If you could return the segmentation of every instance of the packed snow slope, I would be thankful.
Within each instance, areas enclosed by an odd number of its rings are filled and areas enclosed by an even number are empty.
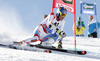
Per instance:
[[[77,50],[84,50],[88,52],[86,55],[79,55],[67,53],[58,52],[52,53],[38,52],[32,51],[18,50],[12,49],[1,47],[0,48],[0,61],[100,61],[100,39],[94,38],[79,37],[77,37]],[[67,37],[63,39],[63,48],[66,49],[74,50],[74,37]],[[0,37],[1,40],[0,41],[0,43],[4,43],[9,44],[8,42],[10,41],[11,43],[11,40],[7,39],[3,40],[3,39],[4,38]],[[58,45],[56,43],[55,42],[54,46]]]

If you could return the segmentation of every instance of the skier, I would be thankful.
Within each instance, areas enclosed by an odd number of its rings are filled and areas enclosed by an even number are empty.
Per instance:
[[[81,21],[81,17],[78,17],[78,21],[76,23],[76,36],[80,37],[78,36],[84,36],[84,34],[85,26],[83,21]],[[74,31],[74,27],[73,25],[73,29]]]
[[[51,13],[38,25],[33,32],[33,37],[22,41],[17,44],[30,43],[34,42],[32,43],[34,43],[35,39],[37,41],[41,41],[41,45],[48,46],[52,46],[51,43],[52,45],[55,41],[59,41],[58,44],[58,48],[62,48],[62,40],[66,35],[64,31],[63,33],[63,30],[65,22],[63,19],[65,18],[67,14],[67,10],[63,7],[59,7],[57,10],[56,15],[53,13]]]

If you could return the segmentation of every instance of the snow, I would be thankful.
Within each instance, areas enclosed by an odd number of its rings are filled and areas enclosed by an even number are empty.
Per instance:
[[[81,37],[77,37],[77,50],[84,50],[88,52],[86,55],[79,55],[67,53],[57,52],[52,53],[38,52],[32,51],[18,50],[12,49],[1,47],[0,48],[0,61],[100,61],[100,39],[94,38]],[[14,8],[9,7],[7,8],[1,8],[0,13],[0,44],[11,44],[13,40],[14,41],[20,41],[28,38],[32,36],[30,32],[23,27],[26,27],[22,25],[22,19],[20,15],[21,14],[18,14]],[[66,49],[74,50],[74,37],[70,37],[66,36],[68,37],[64,38],[63,43],[63,48]],[[57,46],[56,42],[54,45],[55,46]]]
[[[18,50],[12,49],[1,47],[0,48],[0,61],[100,61],[100,39],[94,38],[81,37],[77,37],[77,47],[76,45],[78,51],[79,50],[84,50],[88,52],[86,55],[79,55],[67,53],[59,52],[54,53],[53,51],[53,53],[39,52],[32,51]],[[63,39],[63,48],[66,49],[74,50],[74,37],[67,37]],[[0,40],[0,43],[4,42],[7,43],[3,40],[2,42],[2,40]],[[54,45],[56,46],[56,42]],[[3,39],[1,38],[0,39]]]

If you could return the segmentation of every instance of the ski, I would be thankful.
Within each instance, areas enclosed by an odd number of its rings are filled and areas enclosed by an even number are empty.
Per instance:
[[[29,45],[22,47],[24,46],[14,44],[12,45],[8,45],[0,44],[0,46],[5,47],[11,48],[12,49],[23,50],[34,51],[39,52],[43,52],[52,53],[53,51],[60,52],[68,53],[75,54],[84,55],[88,52],[84,51],[76,51],[72,50],[60,49],[53,47],[44,46],[40,45],[33,45],[27,44]]]
[[[35,47],[43,49],[48,49],[52,51],[56,51],[61,52],[70,53],[75,54],[84,55],[88,52],[84,51],[76,51],[72,50],[60,49],[52,47],[45,46],[39,45],[30,45],[31,47]]]
[[[0,44],[1,47],[4,47],[13,49],[20,50],[31,51],[42,52],[51,53],[51,50],[46,49],[42,49],[34,47],[35,48],[27,46],[15,45],[17,44],[13,45],[15,44],[10,45]]]

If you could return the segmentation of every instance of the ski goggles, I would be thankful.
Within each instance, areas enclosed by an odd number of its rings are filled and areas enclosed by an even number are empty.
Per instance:
[[[67,14],[61,14],[62,17],[66,17]]]

